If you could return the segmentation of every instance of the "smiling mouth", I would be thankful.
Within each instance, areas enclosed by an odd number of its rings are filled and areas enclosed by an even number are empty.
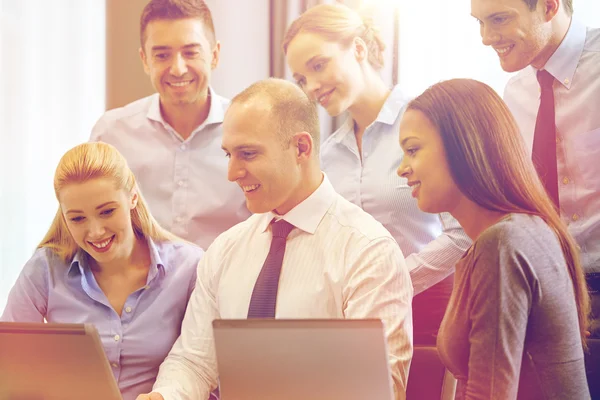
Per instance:
[[[255,184],[257,185],[240,185],[244,193],[251,193],[255,191],[262,185],[258,184]]]
[[[494,49],[500,57],[503,57],[507,55],[513,49],[515,45],[513,43],[512,45],[500,47],[494,47]]]
[[[328,103],[330,99],[332,94],[335,90],[335,88],[319,96],[317,100],[321,105],[321,106],[325,107]]]
[[[412,190],[411,195],[414,197],[416,197],[417,194],[421,185],[421,184],[420,180],[419,182],[412,183],[408,186],[410,186]]]
[[[188,81],[172,82],[167,82],[168,85],[176,88],[180,88],[188,86],[194,81],[192,80],[186,80]]]
[[[114,239],[115,236],[114,235],[109,238],[102,241],[98,241],[94,242],[88,241],[89,244],[95,248],[99,250],[103,250],[104,249],[111,244]]]

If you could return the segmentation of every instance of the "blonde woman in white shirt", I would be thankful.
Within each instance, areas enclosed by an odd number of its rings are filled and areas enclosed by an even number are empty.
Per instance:
[[[379,71],[383,65],[383,41],[370,20],[362,18],[357,12],[343,5],[318,5],[308,10],[291,24],[284,39],[283,46],[289,66],[298,85],[334,117],[346,112],[350,115],[342,126],[323,143],[321,153],[322,167],[337,192],[372,215],[391,232],[405,254],[416,296],[413,302],[415,343],[433,344],[452,289],[454,265],[471,243],[455,219],[448,214],[426,214],[419,210],[405,179],[396,175],[396,168],[402,160],[403,154],[398,144],[399,122],[408,100],[398,86],[389,89],[380,76]]]

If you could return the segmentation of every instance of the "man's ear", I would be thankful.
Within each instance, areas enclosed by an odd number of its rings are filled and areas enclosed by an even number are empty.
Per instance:
[[[220,58],[220,52],[221,46],[219,41],[216,41],[216,43],[212,51],[212,55],[211,68],[212,69],[214,70],[218,65]]]
[[[142,47],[140,47],[139,50],[140,59],[141,59],[145,73],[148,75],[150,75],[150,69],[148,65],[147,58],[147,57]]]
[[[294,134],[293,139],[296,149],[298,159],[307,159],[311,157],[314,151],[314,145],[312,137],[309,133],[305,132],[301,132]]]
[[[562,0],[541,0],[540,2],[544,9],[544,18],[546,22],[551,21],[559,12],[561,7],[563,7]]]

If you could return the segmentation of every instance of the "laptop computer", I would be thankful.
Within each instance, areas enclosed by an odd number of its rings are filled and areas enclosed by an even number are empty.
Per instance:
[[[16,323],[0,322],[0,400],[75,400],[88,399],[121,400],[121,396],[103,349],[97,331],[92,324],[68,324]]]
[[[383,324],[380,320],[299,320],[251,319],[247,320],[213,320],[213,327],[222,400],[343,400],[363,400],[368,399],[393,400],[393,388]]]

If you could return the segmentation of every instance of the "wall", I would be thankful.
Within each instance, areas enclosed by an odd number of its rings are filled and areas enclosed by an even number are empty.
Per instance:
[[[106,110],[122,106],[134,100],[148,95],[154,92],[149,79],[143,69],[138,50],[140,46],[139,33],[139,19],[142,9],[149,0],[106,0]]]

